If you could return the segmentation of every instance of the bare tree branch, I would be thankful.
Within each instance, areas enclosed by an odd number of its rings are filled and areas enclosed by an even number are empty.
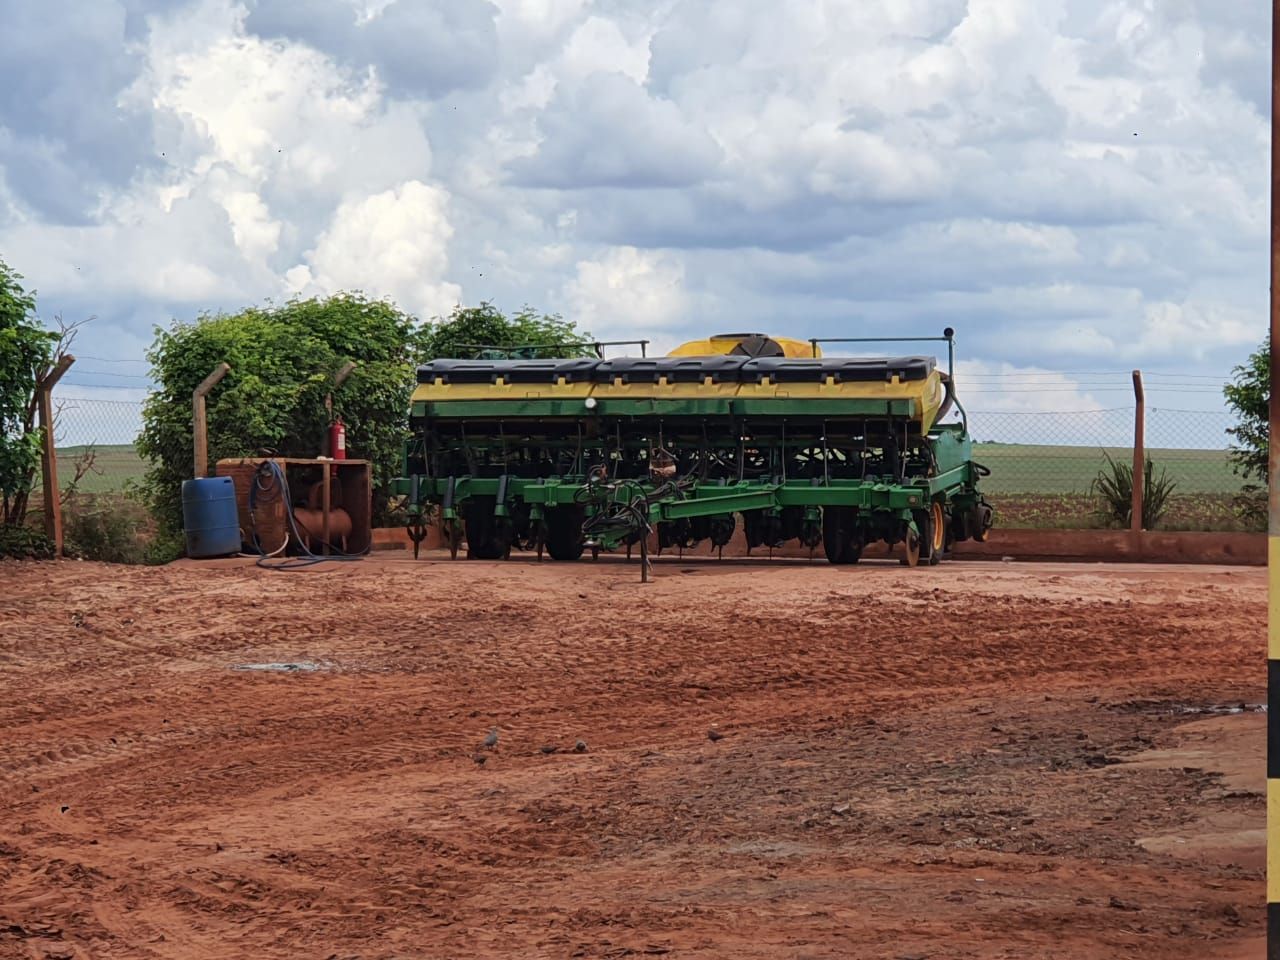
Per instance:
[[[45,380],[63,359],[69,355],[80,329],[93,320],[93,316],[77,321],[67,322],[60,313],[55,315],[56,338],[54,350],[48,364],[37,371],[37,385]],[[8,523],[22,522],[27,515],[31,491],[36,477],[36,468],[27,471],[25,489],[13,496],[11,503],[6,499],[4,521]],[[33,391],[25,410],[22,423],[23,436],[34,435],[38,429],[37,418],[39,403],[39,389]]]
[[[73,476],[60,493],[59,502],[64,505],[72,496],[78,492],[78,485],[84,477],[91,473],[95,473],[101,475],[103,471],[96,466],[96,444],[90,444],[77,456],[72,461]]]

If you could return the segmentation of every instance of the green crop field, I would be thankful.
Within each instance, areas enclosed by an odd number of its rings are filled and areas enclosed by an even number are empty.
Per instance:
[[[974,459],[991,470],[991,476],[980,483],[982,489],[993,498],[1003,494],[1049,494],[1088,493],[1093,480],[1107,465],[1103,448],[1092,447],[998,444],[975,444]],[[1230,494],[1239,492],[1244,481],[1233,472],[1226,450],[1151,449],[1147,452],[1155,466],[1157,476],[1163,468],[1175,480],[1177,494]],[[1128,448],[1109,448],[1104,452],[1118,462],[1132,464],[1132,450]]]
[[[89,493],[103,493],[120,491],[128,480],[142,478],[146,470],[146,463],[131,444],[101,445],[93,447],[93,467],[83,477],[78,486],[79,491]],[[59,486],[65,487],[75,476],[76,464],[86,453],[89,448],[84,446],[72,446],[57,449]]]

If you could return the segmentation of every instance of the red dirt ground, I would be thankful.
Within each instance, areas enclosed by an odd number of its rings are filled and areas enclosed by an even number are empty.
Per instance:
[[[1265,694],[1265,570],[960,563],[908,571],[888,563],[839,568],[802,562],[660,561],[649,586],[626,564],[379,560],[286,574],[231,561],[144,569],[73,563],[0,565],[0,957],[91,958],[729,957],[848,958],[1194,958],[1263,956],[1262,715],[1188,713],[1189,708],[1260,703]],[[311,661],[321,669],[283,673],[233,669],[267,661]],[[496,748],[480,747],[490,727],[500,729]]]

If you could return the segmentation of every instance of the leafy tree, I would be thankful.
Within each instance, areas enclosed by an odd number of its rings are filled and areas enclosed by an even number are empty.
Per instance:
[[[35,389],[38,381],[48,371],[58,336],[42,328],[35,316],[35,295],[24,290],[20,283],[21,277],[0,259],[0,493],[1,521],[6,525],[21,525],[25,520],[27,503],[39,461],[43,432],[34,426],[36,409]]]
[[[465,344],[549,344],[581,341],[586,336],[555,315],[540,315],[527,308],[509,318],[487,302],[472,308],[457,307],[449,317],[423,326],[387,301],[367,299],[357,293],[249,308],[234,314],[203,314],[193,322],[175,322],[167,329],[158,328],[148,357],[157,386],[145,401],[139,451],[151,461],[143,489],[164,532],[181,530],[181,482],[191,476],[192,441],[191,396],[196,386],[222,361],[232,369],[210,395],[207,406],[209,462],[271,450],[282,456],[312,457],[321,451],[328,422],[323,402],[336,372],[348,360],[358,365],[333,396],[333,411],[346,425],[349,454],[373,462],[375,523],[386,518],[390,481],[401,472],[415,362],[436,357],[471,356]]]
[[[417,339],[417,353],[420,360],[440,358],[470,358],[476,355],[476,346],[531,347],[522,351],[497,350],[497,354],[530,357],[555,355],[566,356],[593,356],[589,333],[577,330],[575,325],[555,314],[539,314],[526,306],[509,318],[487,301],[475,307],[456,306],[451,315],[425,328]],[[567,345],[577,345],[557,350],[547,348]]]
[[[1237,415],[1237,425],[1227,430],[1238,442],[1230,449],[1236,472],[1248,479],[1257,478],[1265,485],[1268,480],[1270,376],[1270,337],[1268,336],[1258,350],[1249,356],[1246,362],[1233,370],[1233,380],[1224,387],[1225,400]]]
[[[324,403],[338,369],[349,360],[357,364],[349,378],[333,393],[333,412],[346,424],[348,455],[372,461],[376,523],[386,505],[389,481],[399,473],[407,432],[406,415],[413,382],[413,344],[418,332],[413,319],[389,302],[346,293],[322,299],[292,300],[284,304],[249,308],[235,314],[203,314],[193,322],[175,322],[167,329],[159,328],[148,356],[157,385],[144,404],[140,452],[151,461],[143,489],[164,531],[181,530],[181,482],[191,476],[192,439],[191,396],[196,386],[222,361],[232,370],[210,394],[208,406],[209,463],[270,449],[282,456],[313,457],[322,451],[328,421]]]

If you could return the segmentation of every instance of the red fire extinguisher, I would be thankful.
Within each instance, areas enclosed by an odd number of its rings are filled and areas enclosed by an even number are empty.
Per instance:
[[[334,460],[346,460],[345,426],[339,417],[330,425],[328,436],[329,457]],[[332,468],[333,475],[337,474],[336,466]]]

